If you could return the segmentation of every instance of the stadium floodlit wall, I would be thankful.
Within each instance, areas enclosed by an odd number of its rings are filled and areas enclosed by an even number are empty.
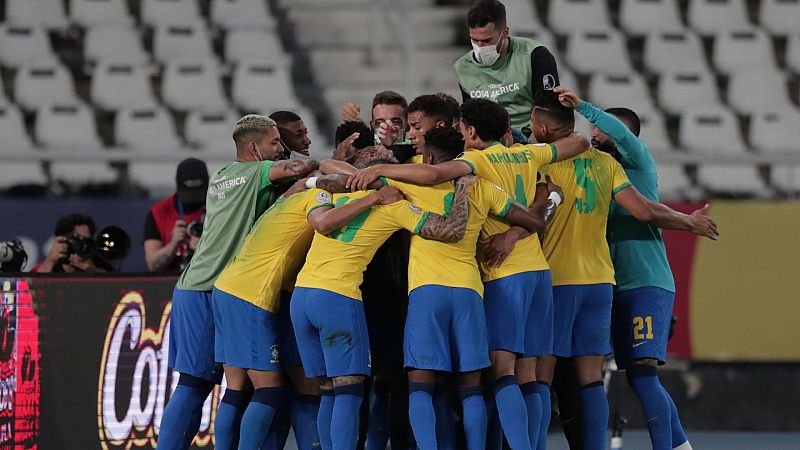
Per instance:
[[[154,448],[164,407],[178,380],[167,364],[172,289],[176,278],[129,274],[89,277],[27,276],[0,278],[3,302],[0,323],[3,333],[0,348],[0,448],[119,449]],[[800,373],[800,329],[793,324],[800,315],[800,296],[795,288],[798,272],[800,204],[782,203],[714,202],[710,211],[721,227],[722,239],[716,243],[684,233],[664,233],[678,288],[675,314],[678,318],[675,336],[670,343],[670,357],[692,361],[688,371],[668,371],[662,376],[692,428],[721,429],[792,429],[800,418],[800,414],[768,414],[775,409],[768,406],[753,414],[752,404],[772,398],[800,402],[800,391],[785,392],[780,381],[796,380]],[[213,448],[213,421],[220,392],[216,391],[204,406],[200,433],[194,448]],[[639,411],[634,399],[621,398],[635,427]],[[722,412],[718,402],[730,402],[730,392],[740,392],[741,405],[730,403]],[[702,205],[682,204],[675,207],[689,212]],[[708,416],[711,407],[719,412]]]

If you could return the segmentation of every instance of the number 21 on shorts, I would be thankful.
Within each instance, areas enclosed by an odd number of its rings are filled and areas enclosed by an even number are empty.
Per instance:
[[[646,339],[653,339],[652,320],[652,316],[646,316],[644,317],[638,316],[632,318],[633,330],[633,338],[637,340]],[[646,328],[646,333],[644,334],[641,332]]]

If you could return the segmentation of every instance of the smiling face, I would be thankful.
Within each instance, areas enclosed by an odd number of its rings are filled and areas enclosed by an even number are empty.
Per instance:
[[[280,127],[280,135],[281,139],[291,151],[303,154],[308,156],[308,150],[311,143],[310,139],[308,136],[308,131],[301,119],[297,121],[289,122]]]
[[[417,154],[421,154],[425,143],[425,133],[432,129],[437,127],[443,121],[437,121],[428,116],[423,111],[415,111],[408,114],[408,119],[409,129],[407,133],[407,136]]]

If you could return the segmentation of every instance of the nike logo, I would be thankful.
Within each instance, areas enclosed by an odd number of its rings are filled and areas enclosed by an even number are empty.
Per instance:
[[[636,348],[647,343],[647,341],[642,341],[644,342],[634,343],[632,347],[635,348]]]

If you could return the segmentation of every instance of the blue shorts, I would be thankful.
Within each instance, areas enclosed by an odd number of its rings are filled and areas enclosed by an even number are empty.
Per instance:
[[[296,287],[291,300],[291,317],[304,370],[307,377],[323,376],[332,377],[352,375],[370,375],[370,360],[368,332],[362,302],[333,292],[321,289]]]
[[[554,321],[554,354],[563,357],[607,355],[611,353],[610,334],[611,308],[614,287],[610,284],[592,284],[588,285],[565,285],[553,287]]]
[[[615,359],[618,366],[623,369],[633,360],[640,359],[657,359],[660,365],[665,364],[668,339],[675,293],[656,287],[642,287],[616,293],[613,300],[612,311],[612,337]]]
[[[409,368],[453,372],[467,372],[482,369],[490,365],[488,349],[485,313],[480,295],[472,289],[447,287],[438,285],[425,285],[415,289],[410,293],[408,311],[405,325],[404,342],[405,367]]]
[[[485,283],[484,304],[487,323],[489,351],[506,350],[524,357],[530,357],[552,354],[553,340],[553,295],[551,274],[549,270],[522,272]]]
[[[277,315],[278,333],[278,340],[280,351],[281,363],[283,367],[291,367],[302,366],[296,340],[293,326],[291,320],[290,307],[291,293],[282,290],[280,308]]]
[[[280,355],[277,332],[277,321],[274,314],[242,299],[218,289],[214,288],[212,292],[214,321],[216,329],[215,344],[215,361],[231,367],[273,372],[280,371]]]
[[[173,293],[170,323],[168,366],[182,373],[216,383],[221,383],[222,372],[215,362],[214,354],[215,336],[214,322],[212,310],[212,291],[201,291],[181,290],[176,287]]]

